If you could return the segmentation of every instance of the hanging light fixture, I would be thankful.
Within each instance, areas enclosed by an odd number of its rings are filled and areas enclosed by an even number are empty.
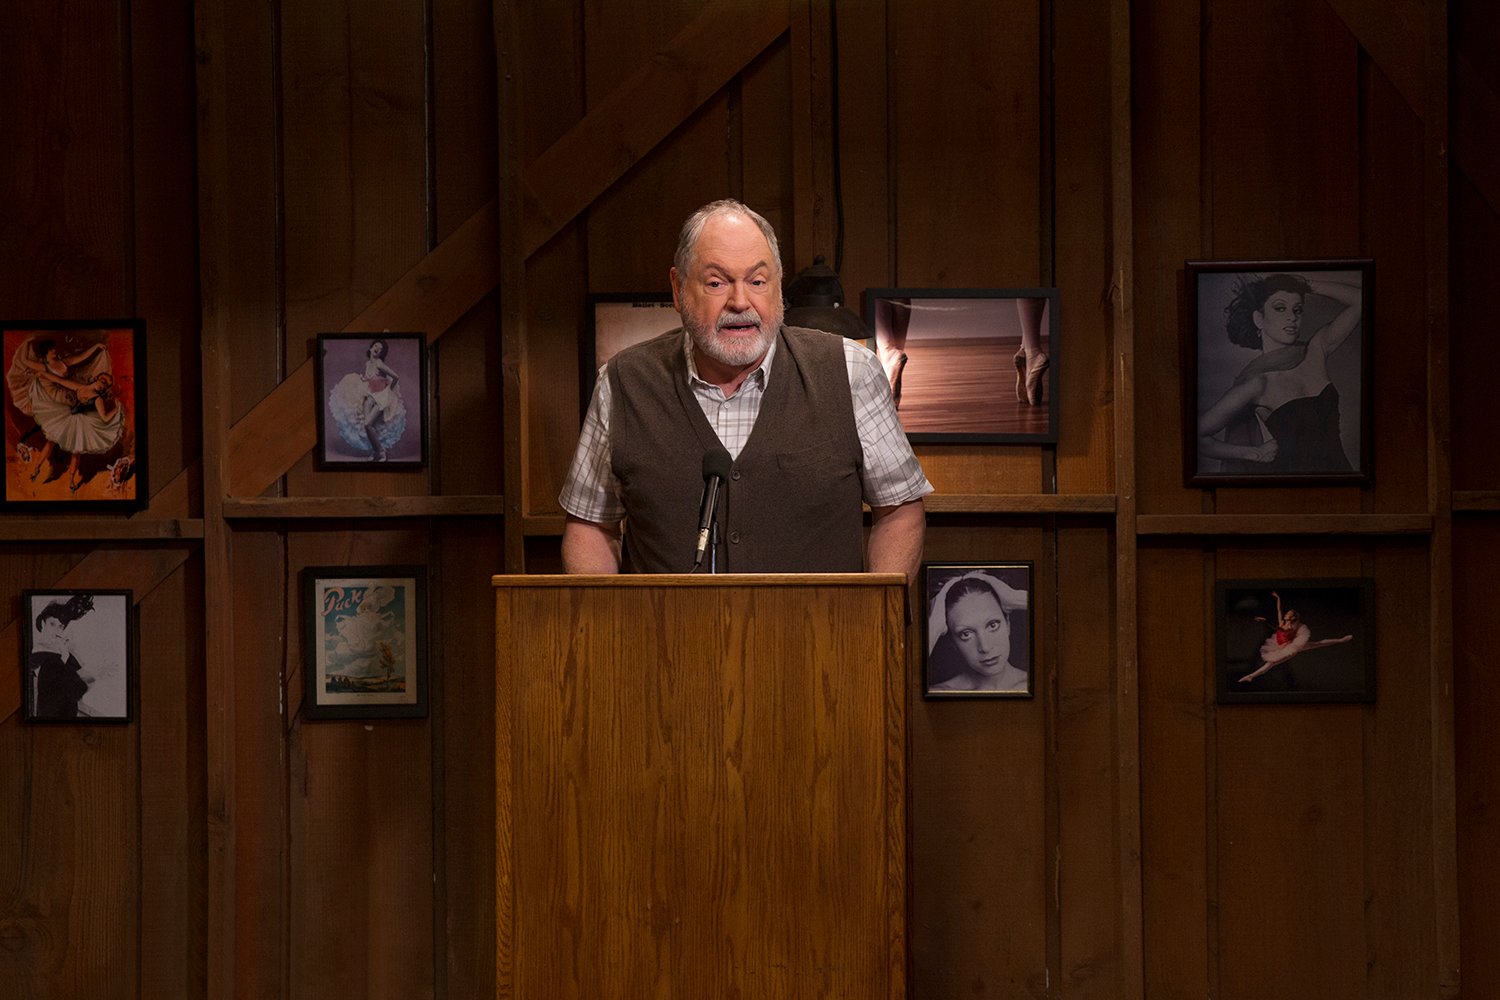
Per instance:
[[[836,271],[827,266],[824,255],[816,255],[812,265],[802,270],[786,286],[786,301],[785,322],[790,325],[834,333],[850,339],[865,340],[871,336],[865,324],[858,314],[843,305],[844,291]]]

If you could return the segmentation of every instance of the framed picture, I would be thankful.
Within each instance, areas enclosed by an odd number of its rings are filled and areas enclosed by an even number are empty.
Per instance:
[[[36,723],[129,722],[133,716],[133,671],[134,667],[133,598],[128,590],[24,590],[22,594],[22,626],[23,720]]]
[[[1265,579],[1257,580],[1223,580],[1216,583],[1217,689],[1219,703],[1340,702],[1371,702],[1375,701],[1374,584],[1370,579],[1327,579],[1309,580]]]
[[[314,719],[350,719],[423,717],[427,716],[426,569],[418,566],[359,566],[353,567],[309,567],[303,571],[308,659],[305,669],[304,716]]]
[[[420,333],[324,333],[317,336],[318,443],[315,450],[318,466],[323,469],[358,470],[418,469],[426,466],[428,459],[428,376],[426,338]]]
[[[1058,433],[1059,299],[1057,289],[925,289],[873,288],[864,293],[864,318],[875,334],[872,346],[885,368],[902,425],[911,442],[1056,443]]]
[[[1371,362],[1367,346],[1373,317],[1374,263],[1369,259],[1327,260],[1187,261],[1185,267],[1185,478],[1188,486],[1368,483],[1371,477]]]
[[[0,323],[0,349],[5,370],[4,505],[20,510],[129,511],[144,509],[149,500],[146,479],[146,411],[144,321],[137,319],[70,321],[21,321]]]
[[[587,328],[580,340],[580,390],[582,407],[586,410],[593,391],[599,368],[619,351],[682,327],[681,317],[674,306],[671,293],[597,293],[588,295]]]
[[[1033,565],[1027,562],[973,563],[923,563],[927,613],[924,689],[927,698],[1029,697],[1033,694],[1032,601]]]

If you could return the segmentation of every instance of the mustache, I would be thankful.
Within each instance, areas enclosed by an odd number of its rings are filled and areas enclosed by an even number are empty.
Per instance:
[[[721,330],[727,326],[752,325],[758,327],[762,326],[762,319],[754,307],[741,312],[721,314],[715,325],[715,330]]]

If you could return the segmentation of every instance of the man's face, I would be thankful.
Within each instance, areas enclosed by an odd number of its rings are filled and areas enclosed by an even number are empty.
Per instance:
[[[753,220],[732,213],[708,219],[693,250],[687,273],[671,270],[674,303],[698,351],[735,372],[754,366],[763,358],[782,323],[783,311],[778,262],[773,259],[767,240]]]

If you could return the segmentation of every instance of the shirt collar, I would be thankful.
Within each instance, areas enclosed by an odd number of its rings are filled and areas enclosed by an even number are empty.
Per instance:
[[[767,387],[770,368],[771,368],[780,338],[779,334],[773,338],[765,356],[758,367],[748,375],[742,384],[757,381],[762,391]],[[707,386],[714,385],[700,377],[696,367],[693,342],[690,334],[684,329],[683,334],[684,349],[690,386],[696,384]]]

